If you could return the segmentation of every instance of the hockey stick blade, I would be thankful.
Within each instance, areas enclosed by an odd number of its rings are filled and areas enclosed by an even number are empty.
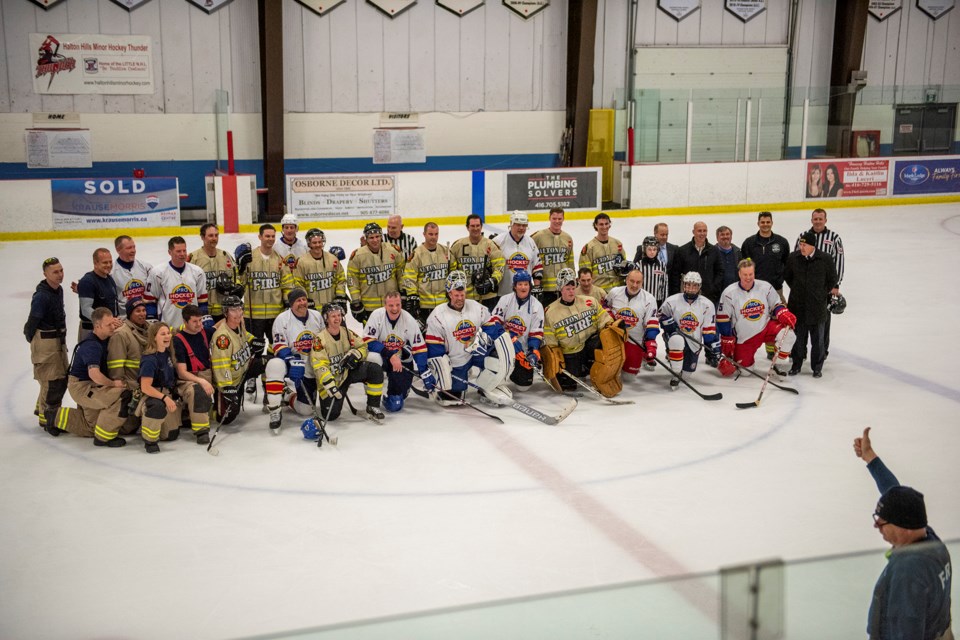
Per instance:
[[[534,408],[514,400],[507,406],[521,413],[550,426],[556,426],[569,416],[578,405],[578,401],[574,398],[571,398],[571,402],[556,416],[550,416]]]
[[[739,409],[747,409],[752,408],[759,407],[760,401],[758,400],[756,401],[750,402],[736,403],[736,407]]]
[[[612,405],[625,405],[636,404],[631,400],[616,400],[605,396],[584,381],[572,375],[566,370],[561,368],[560,371],[569,378],[574,381],[579,385],[587,390],[594,396]]]
[[[682,383],[703,399],[709,401],[714,401],[721,400],[723,396],[720,392],[712,394],[705,394],[701,392],[692,385],[679,374],[658,358],[654,359],[660,366],[664,368],[677,380]]]

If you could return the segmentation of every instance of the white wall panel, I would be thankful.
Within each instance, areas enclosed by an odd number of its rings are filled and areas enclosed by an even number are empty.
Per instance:
[[[490,111],[505,111],[509,109],[510,32],[510,24],[513,18],[503,6],[493,8],[488,3],[483,8],[477,10],[485,13],[485,36],[486,50],[484,74],[484,80],[486,99],[485,110]]]
[[[125,13],[123,9],[115,5],[106,8],[103,4],[113,4],[108,2],[99,2],[95,0],[90,0],[85,3],[67,3],[69,29],[71,33],[104,33],[103,29],[105,22],[114,14],[116,8]],[[95,95],[75,95],[73,99],[73,110],[82,113],[92,113],[103,112],[105,96]]]
[[[484,65],[485,39],[485,22],[482,9],[479,9],[459,18],[460,40],[459,72],[460,80],[460,103],[459,110],[464,111],[477,111],[485,108],[485,97],[484,93],[485,83]]]
[[[532,94],[533,74],[534,25],[537,17],[526,20],[515,15],[511,15],[509,21],[510,42],[509,47],[510,54],[509,67],[509,111],[525,111],[533,109],[533,99]]]
[[[337,112],[354,112],[358,111],[357,63],[357,0],[352,0],[334,10],[329,14],[331,35],[331,45],[330,56],[332,67],[332,111]]]
[[[956,64],[955,61],[960,60],[960,10],[955,9],[940,20],[947,20],[947,27],[948,34],[946,48],[945,59],[954,62],[947,64],[944,71],[943,84],[947,85],[960,86],[960,64]]]
[[[331,20],[330,16],[321,17],[306,9],[303,9],[302,49],[298,55],[293,55],[285,72],[285,82],[290,78],[296,76],[297,60],[310,60],[310,64],[305,64],[303,78],[293,81],[303,83],[304,105],[300,111],[308,112],[319,111],[323,112],[332,110],[332,75],[333,71],[331,53]],[[303,7],[292,0],[285,0],[298,6]],[[294,111],[293,107],[287,104],[288,110]]]
[[[162,78],[165,113],[193,113],[193,85],[190,72],[184,72],[192,69],[192,59],[190,49],[190,14],[194,9],[186,2],[181,3],[161,2],[160,11],[162,25],[170,25],[171,28],[161,28],[161,40],[165,64],[161,75],[154,78]]]
[[[231,35],[231,20],[229,11],[217,11],[220,23],[220,80],[219,87],[229,93],[230,111],[234,112],[234,100],[232,88],[233,66]]]
[[[410,95],[411,110],[418,112],[430,111],[434,109],[435,99],[435,70],[436,48],[434,34],[435,25],[434,18],[436,14],[433,4],[425,1],[421,1],[406,11],[410,15],[409,28],[409,40],[410,44],[409,63]]]
[[[254,113],[260,111],[260,69],[258,37],[259,20],[256,0],[235,0],[219,12],[230,11],[232,74],[230,87],[223,87],[230,91],[233,112],[242,113]]]
[[[392,20],[383,22],[383,98],[384,110],[402,112],[411,110],[410,89],[410,10]]]
[[[436,43],[434,69],[435,104],[434,111],[459,111],[460,77],[460,18],[445,10],[434,10],[434,38]]]
[[[540,109],[548,111],[565,110],[566,60],[567,24],[569,4],[564,1],[551,6],[551,11],[542,12],[543,28],[545,38],[541,80],[543,91],[543,97]],[[623,31],[625,36],[625,27],[621,27]],[[623,25],[624,19],[619,23]]]
[[[153,52],[153,75],[155,86],[154,94],[132,96],[136,113],[155,114],[164,112],[164,88],[163,83],[164,69],[167,65],[163,57],[164,49],[162,40],[161,5],[165,0],[151,0],[130,14],[130,34],[148,35],[152,38]],[[117,102],[113,105],[120,109],[121,103]]]
[[[192,10],[189,14],[190,30],[190,49],[192,65],[190,69],[192,78],[192,113],[210,113],[214,111],[215,101],[215,90],[220,88],[220,20],[218,15]]]
[[[309,53],[305,43],[305,31],[314,29],[316,25],[305,13],[311,12],[301,4],[291,0],[283,0],[283,31],[284,107],[289,112],[302,112],[306,110],[306,93],[307,77],[315,75],[311,65],[300,62],[308,57]],[[326,59],[326,55],[317,55],[318,51],[313,51],[312,60]]]
[[[357,65],[358,110],[364,112],[382,112],[384,107],[384,71],[383,44],[384,30],[394,25],[384,25],[397,19],[386,18],[377,9],[367,2],[354,1],[357,11],[357,28],[358,32]]]
[[[38,32],[49,33],[77,33],[77,31],[72,31],[68,22],[68,3],[61,3],[48,10],[39,12],[36,18],[36,27]],[[73,111],[73,95],[42,95],[41,100],[41,109],[46,112],[68,112]]]
[[[711,45],[720,45],[723,41],[723,34],[721,29],[719,28],[723,20],[723,14],[726,13],[722,2],[710,1],[701,2],[701,7],[698,13],[698,21],[700,28],[697,41],[686,42],[680,43],[686,45],[691,45],[698,44],[706,46]]]
[[[134,95],[126,95],[84,96],[79,95],[75,97],[75,104],[78,112],[85,113],[105,112],[110,113],[135,113]],[[99,0],[99,13],[100,19],[99,32],[103,34],[116,35],[131,34],[131,17],[130,13],[110,0]]]
[[[38,11],[42,11],[29,2],[17,2],[5,0],[3,8],[3,35],[9,82],[9,96],[10,110],[14,112],[32,112],[41,110],[41,98],[33,92],[32,79],[32,70],[36,62],[35,52],[30,51],[28,41],[29,33],[37,31],[36,19]]]

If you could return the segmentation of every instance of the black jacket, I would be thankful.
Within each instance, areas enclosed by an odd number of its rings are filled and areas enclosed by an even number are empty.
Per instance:
[[[719,253],[716,247],[707,241],[702,252],[697,251],[694,241],[690,242],[679,247],[672,263],[668,265],[669,277],[668,296],[680,292],[682,275],[690,271],[695,271],[700,274],[702,281],[701,293],[716,305],[723,290],[721,285],[722,279],[722,268]]]
[[[66,334],[66,321],[63,294],[63,288],[52,289],[46,280],[42,280],[37,286],[31,302],[30,313],[24,327],[24,334],[27,341],[31,341],[37,329],[46,332],[55,332],[62,340]]]
[[[798,323],[809,325],[820,324],[826,320],[828,311],[827,307],[830,291],[838,285],[838,276],[831,257],[816,249],[809,259],[804,257],[799,250],[791,253],[788,257],[785,269],[785,280],[790,289],[787,308],[796,315]]]
[[[720,289],[721,295],[723,290],[729,285],[739,281],[738,270],[738,264],[741,259],[741,249],[732,243],[730,252],[724,253],[719,247],[715,245],[720,260],[721,270],[721,285]]]
[[[758,233],[745,239],[741,247],[742,258],[750,258],[755,264],[755,278],[768,282],[777,290],[782,289],[784,280],[783,274],[787,259],[790,253],[790,245],[785,238],[774,233],[768,238],[764,238]]]

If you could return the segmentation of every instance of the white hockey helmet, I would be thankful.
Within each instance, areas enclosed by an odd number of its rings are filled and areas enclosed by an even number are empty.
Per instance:
[[[556,277],[558,291],[562,290],[564,286],[571,285],[577,286],[577,273],[572,269],[568,267],[560,270]]]
[[[296,214],[287,213],[282,216],[281,221],[280,220],[281,227],[285,225],[293,225],[298,227],[298,222]]]
[[[521,224],[525,225],[529,224],[528,216],[526,212],[516,210],[510,213],[510,224]]]
[[[694,295],[699,294],[702,284],[702,279],[699,273],[695,271],[689,271],[682,276],[682,285],[683,293],[689,295]],[[690,285],[690,290],[688,290],[688,285]]]

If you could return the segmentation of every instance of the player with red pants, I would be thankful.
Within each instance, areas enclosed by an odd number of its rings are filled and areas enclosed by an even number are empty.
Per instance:
[[[717,313],[717,327],[721,335],[721,347],[723,355],[734,360],[742,366],[749,367],[754,364],[756,351],[764,344],[775,344],[779,348],[774,365],[778,372],[788,369],[790,353],[796,338],[792,330],[796,324],[796,317],[782,303],[775,289],[767,282],[755,279],[755,265],[751,259],[743,259],[738,264],[739,281],[728,286],[722,293]],[[731,376],[736,370],[736,366],[724,358],[717,369],[725,376]]]

